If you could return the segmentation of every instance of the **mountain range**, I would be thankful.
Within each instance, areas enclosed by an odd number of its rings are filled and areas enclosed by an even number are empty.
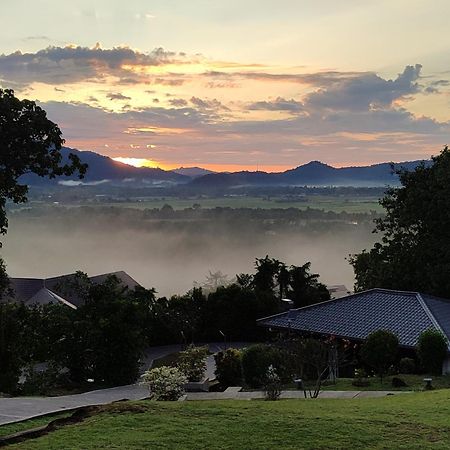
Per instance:
[[[70,152],[77,154],[81,160],[90,166],[84,180],[79,180],[75,177],[61,177],[56,180],[44,179],[32,174],[21,177],[21,182],[31,185],[59,184],[68,186],[105,184],[131,186],[163,186],[183,184],[202,189],[225,188],[231,188],[239,186],[340,186],[373,187],[398,184],[398,176],[392,172],[392,163],[384,163],[358,167],[348,167],[336,168],[318,161],[314,161],[283,172],[271,173],[260,171],[251,172],[243,171],[230,173],[226,172],[215,173],[198,167],[181,168],[170,171],[154,168],[143,167],[139,168],[115,161],[108,157],[89,151],[80,151],[67,148],[62,148],[63,159],[66,161]],[[410,161],[395,164],[395,169],[402,168],[412,170],[423,161]]]

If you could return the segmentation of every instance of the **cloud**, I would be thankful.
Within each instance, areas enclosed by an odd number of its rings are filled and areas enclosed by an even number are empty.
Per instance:
[[[183,107],[187,106],[188,102],[185,100],[181,98],[176,98],[172,99],[169,99],[169,104],[170,104],[175,107]]]
[[[249,104],[247,107],[250,110],[259,110],[276,111],[280,111],[299,112],[304,110],[304,106],[302,102],[292,99],[288,100],[278,96],[275,100],[267,101],[260,101]]]
[[[201,110],[222,110],[229,111],[229,108],[224,105],[218,100],[214,98],[215,99],[202,99],[198,97],[193,96],[192,98],[191,96],[190,102],[195,106]]]
[[[49,37],[45,35],[36,35],[32,36],[28,36],[22,39],[25,41],[49,41],[51,40],[50,37]]]
[[[105,96],[109,99],[112,100],[117,100],[122,101],[127,100],[131,100],[131,97],[126,96],[120,93],[109,93]]]
[[[319,109],[361,111],[379,108],[387,108],[391,107],[394,101],[416,93],[421,89],[418,81],[422,67],[419,63],[414,66],[406,66],[403,72],[397,76],[396,80],[386,80],[375,74],[363,74],[357,77],[332,82],[330,86],[322,88],[315,92],[308,95],[304,101],[306,108]]]
[[[183,79],[174,79],[162,78],[158,77],[160,78],[156,78],[149,83],[152,84],[157,85],[174,86],[180,86],[184,84],[185,80]]]
[[[18,83],[27,84],[38,82],[53,84],[73,83],[88,80],[100,82],[110,75],[120,78],[122,83],[141,80],[148,77],[144,74],[136,75],[132,70],[137,67],[159,66],[187,60],[185,56],[157,48],[147,54],[127,47],[117,47],[110,49],[102,49],[98,43],[94,48],[76,46],[56,47],[52,46],[34,53],[23,53],[19,51],[9,54],[0,54],[0,78]]]

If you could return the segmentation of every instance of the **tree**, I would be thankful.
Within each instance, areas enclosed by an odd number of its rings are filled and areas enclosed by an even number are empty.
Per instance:
[[[382,383],[383,376],[389,368],[395,362],[398,352],[399,341],[397,336],[388,330],[378,330],[369,335],[363,344],[360,351],[360,355],[363,361],[376,372]]]
[[[319,275],[310,273],[311,262],[308,262],[301,266],[291,266],[289,271],[290,279],[290,288],[288,291],[288,296],[294,303],[296,307],[301,307],[325,301],[330,299],[330,294],[326,286],[318,281]]]
[[[374,232],[382,234],[381,242],[377,242],[372,249],[352,256],[349,261],[353,266],[356,278],[355,290],[359,291],[376,287],[418,291],[444,297],[450,297],[450,279],[448,275],[450,267],[450,149],[446,146],[438,156],[432,158],[431,164],[422,163],[413,171],[397,170],[402,187],[388,189],[385,196],[379,203],[386,209],[386,216],[375,220],[376,226]]]
[[[5,209],[6,201],[11,200],[16,203],[26,202],[28,189],[27,185],[20,183],[20,177],[31,172],[39,176],[52,178],[62,175],[72,175],[77,171],[81,179],[84,175],[88,166],[81,162],[75,154],[69,154],[69,162],[62,163],[61,149],[64,142],[61,131],[58,126],[47,118],[45,111],[30,100],[20,100],[16,98],[13,91],[0,89],[0,232],[4,234],[7,228],[7,221]]]
[[[442,365],[447,355],[448,349],[448,343],[446,338],[439,330],[430,329],[421,333],[418,340],[417,349],[417,353],[423,369],[429,373],[436,375],[440,375],[442,372]]]

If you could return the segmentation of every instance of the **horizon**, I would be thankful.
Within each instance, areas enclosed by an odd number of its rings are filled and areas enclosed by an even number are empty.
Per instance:
[[[337,4],[328,0],[320,2],[283,0],[275,4],[268,0],[209,4],[196,0],[187,5],[179,0],[171,4],[158,0],[150,6],[144,0],[130,0],[125,7],[103,0],[77,0],[65,5],[52,0],[40,0],[30,4],[19,0],[3,7],[0,31],[0,88],[13,88],[19,97],[37,101],[60,127],[67,145],[74,148],[87,148],[109,157],[166,170],[196,166],[215,171],[283,171],[317,159],[334,167],[362,166],[391,161],[406,161],[424,159],[437,154],[448,142],[450,134],[450,69],[446,59],[450,46],[441,36],[448,13],[448,2],[437,0],[431,8],[424,0],[412,0],[405,9],[403,0],[377,0],[368,6],[352,0]],[[17,27],[14,17],[20,17],[23,26]]]

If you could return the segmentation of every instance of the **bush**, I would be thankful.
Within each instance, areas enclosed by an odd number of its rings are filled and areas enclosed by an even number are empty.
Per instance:
[[[242,356],[242,368],[245,381],[250,387],[255,388],[261,387],[264,383],[268,368],[272,365],[282,379],[286,376],[286,370],[283,364],[283,355],[281,350],[275,347],[264,344],[257,344],[249,347],[244,350]]]
[[[280,378],[277,373],[276,369],[271,365],[270,365],[265,376],[264,387],[265,395],[265,399],[273,401],[278,400],[281,394],[281,382]]]
[[[393,377],[392,380],[392,386],[396,388],[405,387],[407,387],[408,386],[406,382],[402,379],[398,377]]]
[[[208,347],[195,347],[194,345],[190,345],[185,351],[180,352],[179,360],[177,366],[180,371],[185,374],[185,375],[190,382],[198,382],[202,380],[204,376],[207,367],[206,360],[209,353]]]
[[[442,365],[447,355],[448,350],[446,337],[440,332],[434,329],[430,329],[423,332],[419,337],[417,347],[417,353],[422,366],[425,371],[435,375],[440,375],[442,372]]]
[[[416,364],[414,359],[406,357],[400,359],[399,366],[399,372],[403,374],[414,374],[416,371]]]
[[[352,381],[352,385],[358,387],[366,387],[370,385],[370,381],[367,379],[367,375],[364,369],[358,368],[359,369],[355,369],[354,375],[355,375],[354,379]]]
[[[386,330],[378,330],[369,335],[361,348],[361,356],[363,361],[375,371],[382,381],[383,376],[388,370],[390,366],[394,363],[398,353],[398,348],[399,342],[397,336],[391,332]]]
[[[179,369],[174,367],[163,366],[161,367],[152,369],[144,373],[142,377],[143,379],[143,384],[147,385],[153,398],[156,400],[169,401],[177,401],[184,393],[184,386],[187,381],[186,377]]]
[[[242,381],[242,352],[237,349],[230,348],[225,351],[218,352],[214,357],[215,359],[216,367],[215,374],[217,379],[222,386],[238,386]]]

